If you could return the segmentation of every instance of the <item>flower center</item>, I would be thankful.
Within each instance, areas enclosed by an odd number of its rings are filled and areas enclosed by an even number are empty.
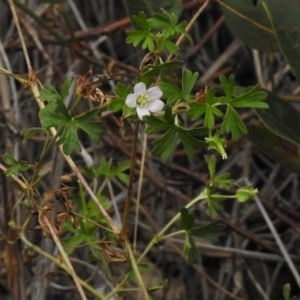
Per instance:
[[[137,98],[136,102],[138,106],[141,106],[142,107],[146,106],[149,101],[149,96],[146,94],[140,94]]]

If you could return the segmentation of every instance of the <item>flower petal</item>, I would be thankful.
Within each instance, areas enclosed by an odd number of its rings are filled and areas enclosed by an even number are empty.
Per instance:
[[[153,100],[155,101],[150,101],[147,106],[147,108],[150,112],[154,113],[158,113],[158,112],[162,111],[162,110],[164,106],[164,102],[160,100]]]
[[[128,107],[133,108],[135,108],[137,104],[136,105],[137,95],[135,94],[131,94],[127,95],[127,97],[125,103]]]
[[[163,94],[163,92],[161,90],[158,86],[155,86],[150,88],[144,93],[147,94],[149,96],[150,100],[155,100],[160,99],[160,98]]]
[[[142,121],[143,117],[143,116],[148,115],[150,115],[149,109],[147,107],[143,107],[137,106],[137,112],[138,116]]]
[[[134,87],[134,93],[139,95],[140,94],[144,94],[146,91],[146,87],[145,83],[141,82],[137,83]]]

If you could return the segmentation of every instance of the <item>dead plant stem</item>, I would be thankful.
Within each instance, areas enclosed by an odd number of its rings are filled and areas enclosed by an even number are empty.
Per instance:
[[[82,287],[78,279],[78,277],[66,253],[63,248],[59,238],[56,233],[51,223],[47,217],[48,216],[44,215],[43,220],[49,229],[51,235],[68,269],[70,274],[71,275],[79,293],[81,297],[81,299],[86,300],[87,300],[87,298]]]
[[[136,161],[135,163],[138,135],[139,122],[135,124],[132,141],[131,153],[131,157],[130,174],[128,187],[127,192],[127,197],[125,205],[123,217],[122,226],[120,233],[120,237],[122,241],[122,239],[127,239],[127,230],[129,214],[131,206],[132,200],[132,190],[134,179],[135,167]]]
[[[29,220],[29,217],[24,223],[22,228],[19,234],[19,236],[23,243],[33,250],[51,261],[69,274],[69,270],[66,266],[66,265],[62,263],[59,259],[54,257],[50,254],[44,251],[39,247],[31,243],[26,237],[24,233],[24,231],[28,224]],[[97,291],[84,281],[79,278],[78,279],[80,284],[98,299],[102,300],[106,299],[102,295],[97,292]]]
[[[138,226],[138,219],[139,215],[140,201],[141,197],[142,187],[144,172],[145,161],[147,148],[147,132],[146,134],[144,130],[143,136],[142,155],[140,166],[140,171],[139,175],[138,188],[136,204],[135,216],[135,220],[134,225],[135,223],[134,232],[134,237],[133,248],[134,254],[136,251],[136,245]]]

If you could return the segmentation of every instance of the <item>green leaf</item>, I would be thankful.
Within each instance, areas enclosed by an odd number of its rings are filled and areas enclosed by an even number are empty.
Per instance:
[[[3,156],[3,161],[7,164],[12,166],[17,164],[19,162],[12,157],[12,156],[7,153],[6,152]]]
[[[118,83],[115,89],[115,92],[117,96],[117,98],[113,99],[109,105],[109,109],[115,112],[121,110],[125,105],[126,98],[129,93],[131,92],[131,88],[120,83]]]
[[[194,242],[193,238],[191,234],[186,234],[186,238],[184,246],[183,255],[183,256],[186,260],[188,264],[192,264],[200,261],[200,255]]]
[[[182,74],[182,90],[183,98],[187,100],[190,99],[190,94],[198,78],[199,74],[198,72],[193,73],[189,70],[184,68]]]
[[[235,79],[234,75],[232,73],[228,79],[223,75],[220,75],[219,78],[221,85],[222,89],[223,89],[225,94],[228,99],[232,99],[234,91]]]
[[[233,107],[246,108],[268,108],[268,104],[264,102],[263,102],[267,97],[267,92],[263,91],[260,90],[260,86],[259,84],[253,87],[245,93],[232,99],[230,103]]]
[[[95,141],[99,141],[100,137],[105,133],[105,128],[101,123],[92,121],[90,120],[99,114],[100,110],[98,107],[94,109],[86,112],[80,115],[75,117],[74,120],[76,124],[77,127],[83,130]]]
[[[60,91],[60,95],[61,99],[65,99],[68,95],[69,93],[69,89],[72,81],[70,80],[72,79],[66,79],[63,84]]]
[[[178,225],[180,229],[184,230],[188,232],[192,227],[194,223],[195,215],[189,212],[187,208],[184,207],[180,209],[181,219]]]
[[[43,128],[49,129],[50,127],[54,127],[61,126],[67,123],[71,118],[72,117],[66,118],[65,116],[55,113],[52,111],[52,107],[48,108],[49,106],[49,105],[39,111],[39,116],[41,120],[41,124]]]
[[[170,78],[166,78],[166,82],[161,82],[159,85],[159,86],[163,92],[164,96],[165,97],[167,98],[167,102],[170,104],[182,99],[182,94],[181,90],[173,80],[169,77]]]
[[[156,132],[169,130],[172,126],[173,128],[173,124],[167,123],[165,119],[151,115],[152,116],[146,116],[142,119],[149,125],[145,130],[145,132],[148,133],[152,133]]]
[[[293,105],[283,100],[274,94],[269,92],[266,101],[270,108],[263,110],[254,110],[259,117],[269,129],[275,134],[296,144],[300,145],[300,116],[299,112],[295,109]]]
[[[222,126],[220,130],[221,133],[228,132],[232,133],[231,134],[233,139],[235,140],[239,139],[239,138],[241,134],[245,134],[247,133],[247,129],[245,125],[234,108],[232,106],[228,105]]]
[[[182,76],[182,89],[180,89],[174,81],[169,77],[166,78],[166,82],[161,82],[159,85],[163,92],[165,97],[167,97],[167,102],[171,104],[172,103],[177,101],[181,99],[185,100],[190,101],[194,99],[194,96],[190,95],[191,92],[198,77],[198,72],[194,73],[186,69],[183,69]]]
[[[29,128],[24,130],[20,133],[23,137],[24,135],[24,141],[25,141],[32,137],[33,136],[38,134],[41,133],[47,134],[47,132],[44,128],[36,127],[31,127],[33,128]]]
[[[77,127],[81,129],[87,133],[94,141],[98,142],[105,132],[106,130],[104,126],[101,123],[97,122],[81,122],[79,123],[75,118]]]
[[[81,145],[78,139],[76,123],[75,119],[71,119],[65,126],[61,136],[60,137],[55,144],[59,145],[63,144],[63,150],[65,154],[69,155],[73,153],[74,151],[78,151],[81,152]]]
[[[231,186],[235,183],[234,179],[228,178],[230,177],[230,173],[226,172],[227,173],[224,173],[215,177],[213,181],[214,181],[214,183],[222,186],[226,188],[232,187]]]
[[[194,151],[199,149],[201,146],[205,145],[205,142],[198,140],[191,135],[189,130],[183,128],[178,126],[176,131],[184,147],[186,152],[189,159],[190,160],[192,160],[194,156]]]
[[[48,87],[43,88],[40,92],[40,99],[44,101],[46,101],[45,100],[56,104],[58,99],[61,99],[60,95],[58,93],[55,88],[51,85],[46,86]]]
[[[147,48],[150,51],[154,51],[155,49],[154,43],[155,37],[153,33],[151,33],[150,29],[149,22],[146,17],[145,13],[141,10],[138,16],[134,16],[132,17],[133,21],[140,29],[135,30],[131,30],[127,32],[128,38],[127,36],[126,43],[131,43],[135,48],[138,44],[142,43],[142,48],[145,49]]]
[[[213,216],[217,215],[217,210],[221,210],[223,209],[222,205],[222,201],[224,201],[226,199],[225,196],[213,195],[209,195],[207,199],[208,204],[208,208],[207,210],[209,215]]]
[[[206,113],[207,109],[207,104],[203,103],[199,103],[195,102],[190,104],[190,108],[187,112],[187,115],[190,116],[192,121],[194,121],[198,119],[205,113]]]
[[[8,176],[10,176],[17,173],[26,171],[27,170],[30,168],[30,164],[29,164],[25,161],[19,161],[15,160],[12,156],[7,153],[6,152],[3,156],[3,160],[6,164],[10,166],[4,173]]]
[[[203,238],[216,242],[218,241],[218,235],[224,228],[224,224],[221,223],[221,221],[215,221],[201,227],[193,228],[190,231],[193,236],[195,236]]]
[[[77,234],[70,237],[66,238],[63,239],[63,243],[64,249],[68,255],[71,255],[78,246],[79,246],[86,241],[86,235],[84,234]]]
[[[157,132],[166,131],[162,137],[152,143],[154,146],[153,150],[153,154],[161,156],[162,161],[167,161],[175,147],[177,138],[179,137],[187,153],[188,158],[192,159],[194,154],[194,150],[198,150],[200,146],[204,145],[204,142],[196,139],[192,135],[198,136],[207,133],[205,129],[201,128],[189,129],[184,128],[179,125],[179,119],[177,115],[172,115],[172,109],[170,105],[166,105],[165,110],[165,117],[145,116],[144,120],[148,125],[146,132],[151,133]]]
[[[212,156],[205,156],[205,160],[208,167],[210,178],[210,180],[212,183],[215,177],[216,169],[216,159],[215,155],[210,155]]]
[[[284,300],[295,300],[298,298],[295,296],[291,297],[291,287],[289,283],[288,283],[284,285],[283,288],[283,294]]]
[[[163,49],[165,48],[170,54],[174,55],[178,53],[180,49],[179,46],[178,46],[173,42],[169,40],[165,40],[161,41],[159,46],[160,46],[161,51],[165,50]]]
[[[171,128],[159,139],[153,142],[154,147],[152,151],[154,155],[161,156],[161,161],[166,162],[169,158],[175,146],[177,138],[177,136],[175,128]]]

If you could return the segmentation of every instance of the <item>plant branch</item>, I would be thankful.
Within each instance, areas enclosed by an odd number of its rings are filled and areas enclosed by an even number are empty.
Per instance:
[[[48,253],[44,251],[39,247],[31,243],[26,237],[24,233],[25,228],[26,228],[30,218],[28,218],[24,223],[22,227],[22,229],[19,234],[20,239],[24,242],[25,245],[32,249],[36,252],[48,259],[54,263],[69,274],[71,275],[69,270],[66,266],[66,265],[62,263],[59,259],[54,257]],[[81,286],[82,286],[97,298],[97,299],[104,300],[104,296],[101,295],[93,288],[83,280],[79,278],[78,279],[78,280]],[[13,224],[9,224],[13,227],[16,226]]]
[[[43,220],[47,226],[54,241],[59,251],[62,256],[67,267],[71,276],[72,276],[74,282],[81,297],[81,299],[86,300],[87,300],[86,296],[81,285],[79,281],[79,279],[69,259],[65,252],[57,235],[54,230],[52,225],[46,215],[44,215],[43,218]]]
[[[181,214],[180,212],[176,214],[160,232],[155,235],[142,254],[139,258],[137,262],[138,263],[142,261],[142,260],[157,242],[161,241],[166,231],[176,222],[180,219]],[[201,194],[189,202],[189,203],[184,207],[188,209],[194,205],[198,202],[207,198],[206,193],[206,189],[203,189],[205,190],[201,192]]]
[[[150,300],[150,298],[147,290],[140,273],[138,267],[137,262],[134,256],[129,240],[126,237],[125,242],[125,247],[127,251],[129,258],[129,260],[133,269],[140,287],[144,297],[144,300]]]
[[[132,189],[134,180],[135,164],[136,153],[138,134],[139,122],[135,124],[133,135],[131,153],[131,158],[130,175],[128,188],[127,193],[127,197],[125,205],[124,213],[123,217],[122,226],[120,233],[120,236],[121,240],[127,238],[127,227],[129,215],[130,207],[131,209],[132,197]]]

